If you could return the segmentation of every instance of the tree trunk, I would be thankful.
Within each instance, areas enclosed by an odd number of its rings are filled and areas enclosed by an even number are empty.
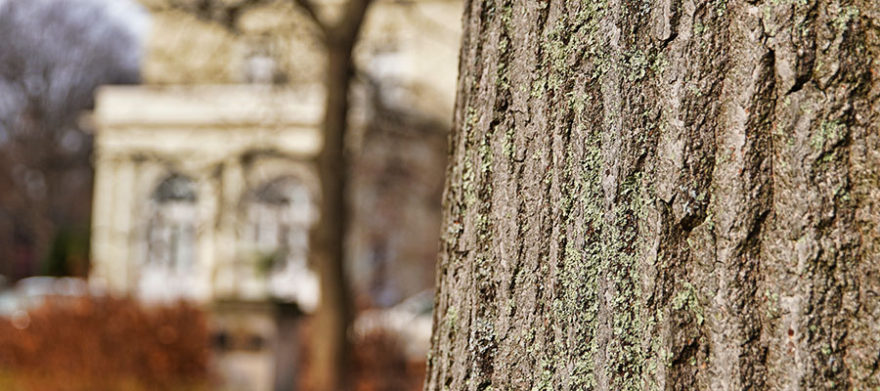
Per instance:
[[[319,160],[319,172],[321,183],[320,219],[313,236],[315,243],[313,250],[320,278],[321,304],[316,316],[315,338],[311,340],[312,354],[309,389],[319,391],[343,391],[351,388],[351,342],[349,336],[349,329],[353,319],[353,302],[345,268],[345,237],[349,222],[346,186],[348,178],[348,158],[345,147],[346,130],[348,126],[349,92],[354,73],[353,50],[358,39],[363,22],[372,0],[348,0],[344,5],[342,17],[330,26],[322,24],[307,1],[298,2],[309,12],[320,27],[327,56],[327,68],[324,82],[326,97],[323,124],[323,145]]]
[[[352,321],[352,303],[350,289],[344,268],[345,252],[345,236],[348,219],[348,210],[346,189],[347,175],[347,157],[344,146],[344,137],[347,124],[349,82],[352,71],[352,42],[347,44],[327,43],[328,65],[325,83],[327,98],[323,125],[324,143],[319,159],[319,168],[321,183],[320,221],[317,227],[315,253],[320,279],[321,308],[316,314],[315,337],[312,341],[313,355],[311,390],[334,391],[348,389],[348,383],[351,349],[348,337],[348,328]]]
[[[439,263],[434,335],[425,390],[721,390],[880,389],[880,98],[880,4],[874,0],[766,0],[522,1],[468,1],[445,201],[445,219]]]

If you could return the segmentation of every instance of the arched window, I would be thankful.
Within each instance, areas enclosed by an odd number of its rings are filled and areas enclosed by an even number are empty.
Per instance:
[[[175,174],[165,179],[156,187],[149,200],[149,215],[147,231],[146,252],[141,279],[141,294],[148,297],[173,299],[192,296],[193,269],[197,260],[197,199],[196,182],[184,176]]]
[[[310,196],[307,188],[297,181],[291,178],[279,178],[263,185],[255,190],[251,195],[248,205],[248,222],[247,239],[262,253],[266,254],[275,253],[280,263],[276,262],[275,268],[283,268],[286,263],[293,262],[300,262],[304,263],[307,249],[307,236],[313,213]]]
[[[278,298],[301,301],[312,300],[303,296],[311,294],[313,276],[307,266],[309,230],[315,214],[309,189],[296,179],[288,177],[282,177],[263,184],[248,195],[246,211],[247,227],[244,233],[246,241],[250,243],[256,251],[257,268],[262,269],[268,279],[270,294]]]

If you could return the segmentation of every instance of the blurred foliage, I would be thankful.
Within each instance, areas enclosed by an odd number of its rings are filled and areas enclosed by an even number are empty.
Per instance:
[[[202,312],[187,304],[162,307],[143,308],[131,299],[97,298],[58,298],[49,300],[42,306],[29,312],[27,322],[14,322],[0,318],[0,389],[29,391],[78,390],[138,391],[145,390],[197,390],[208,389],[209,341],[205,318]]]
[[[277,250],[275,251],[258,252],[255,256],[256,260],[254,264],[256,269],[257,274],[264,278],[269,276],[272,271],[282,265],[285,260],[287,255],[285,251],[281,250]]]
[[[61,239],[57,237],[60,227],[88,227],[91,210],[93,137],[81,115],[94,105],[93,92],[101,84],[126,84],[139,82],[140,37],[145,31],[148,18],[143,9],[129,0],[42,0],[38,1],[0,1],[0,261],[0,272],[14,280],[32,275],[38,271],[40,261],[46,259],[53,243]]]
[[[48,256],[45,259],[41,268],[41,274],[49,276],[74,276],[85,277],[88,272],[89,246],[89,232],[88,228],[78,229],[64,227],[59,229],[54,238],[50,247]]]
[[[401,342],[397,336],[391,333],[379,330],[372,332],[358,338],[354,341],[352,375],[354,391],[422,391],[426,370],[426,361],[415,362],[407,360]],[[314,334],[313,327],[313,320],[307,320],[300,330],[302,344],[300,345],[302,361],[298,364],[302,373],[309,373],[309,342]],[[303,377],[300,382],[299,389],[305,391],[315,390],[308,382],[308,377]]]
[[[355,391],[417,391],[422,389],[425,373],[425,362],[408,362],[398,339],[394,335],[384,332],[374,332],[367,335],[355,342],[355,366],[357,382],[355,386]]]

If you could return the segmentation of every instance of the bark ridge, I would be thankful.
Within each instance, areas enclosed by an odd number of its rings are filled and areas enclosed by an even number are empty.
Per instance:
[[[581,1],[467,0],[458,90],[444,207],[445,215],[438,268],[433,347],[429,357],[426,390],[769,390],[834,389],[873,390],[880,388],[880,214],[880,3],[869,0],[609,0]]]

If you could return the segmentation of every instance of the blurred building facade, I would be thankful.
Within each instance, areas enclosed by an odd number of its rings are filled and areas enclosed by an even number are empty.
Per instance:
[[[270,86],[232,86],[142,87],[103,87],[99,92],[96,113],[96,187],[94,202],[91,280],[116,292],[130,293],[146,301],[187,299],[202,302],[230,299],[294,301],[308,310],[316,306],[316,279],[307,264],[308,232],[315,218],[318,182],[311,160],[321,147],[318,127],[321,114],[321,89],[310,87],[277,89]]]
[[[350,122],[358,123],[349,130],[351,222],[348,237],[348,268],[360,302],[383,307],[393,305],[432,286],[440,219],[440,204],[446,160],[446,133],[450,125],[456,79],[462,5],[460,0],[416,0],[407,2],[377,1],[371,7],[355,52],[357,71]],[[140,0],[151,10],[153,21],[151,37],[145,44],[145,58],[142,70],[144,83],[154,85],[200,85],[266,83],[284,86],[310,85],[323,79],[324,57],[313,26],[294,2],[280,1],[243,9],[232,30],[168,6],[170,0]],[[316,0],[317,12],[326,20],[334,18],[342,1]]]
[[[278,353],[296,351],[288,346],[273,353],[267,346],[294,342],[289,322],[269,302],[286,302],[308,311],[318,303],[316,279],[308,264],[308,231],[317,216],[318,186],[314,160],[321,147],[319,129],[323,108],[322,73],[324,56],[305,18],[291,2],[276,2],[246,10],[232,32],[166,6],[165,0],[141,0],[153,13],[153,26],[142,69],[145,86],[102,88],[93,115],[95,129],[95,183],[91,246],[93,283],[149,301],[188,299],[212,306],[217,344],[224,350],[217,365],[237,389],[287,389],[290,371],[274,371],[296,357],[279,357]],[[348,238],[348,267],[360,305],[388,307],[432,286],[440,219],[440,204],[446,160],[446,138],[454,97],[461,5],[459,0],[419,0],[410,2],[378,1],[371,9],[355,54],[358,66],[347,144],[351,157],[349,196],[352,210]],[[322,17],[332,18],[340,1],[317,1]]]
[[[317,279],[308,264],[308,233],[315,220],[318,182],[312,161],[320,147],[321,89],[313,86],[278,88],[267,85],[231,85],[223,86],[178,86],[104,87],[98,92],[95,120],[96,172],[92,242],[91,282],[118,294],[130,294],[145,302],[170,302],[183,299],[199,303],[210,310],[215,352],[215,364],[227,387],[237,390],[289,389],[275,384],[291,384],[296,363],[289,353],[297,351],[295,316],[301,310],[311,311],[317,304]]]

